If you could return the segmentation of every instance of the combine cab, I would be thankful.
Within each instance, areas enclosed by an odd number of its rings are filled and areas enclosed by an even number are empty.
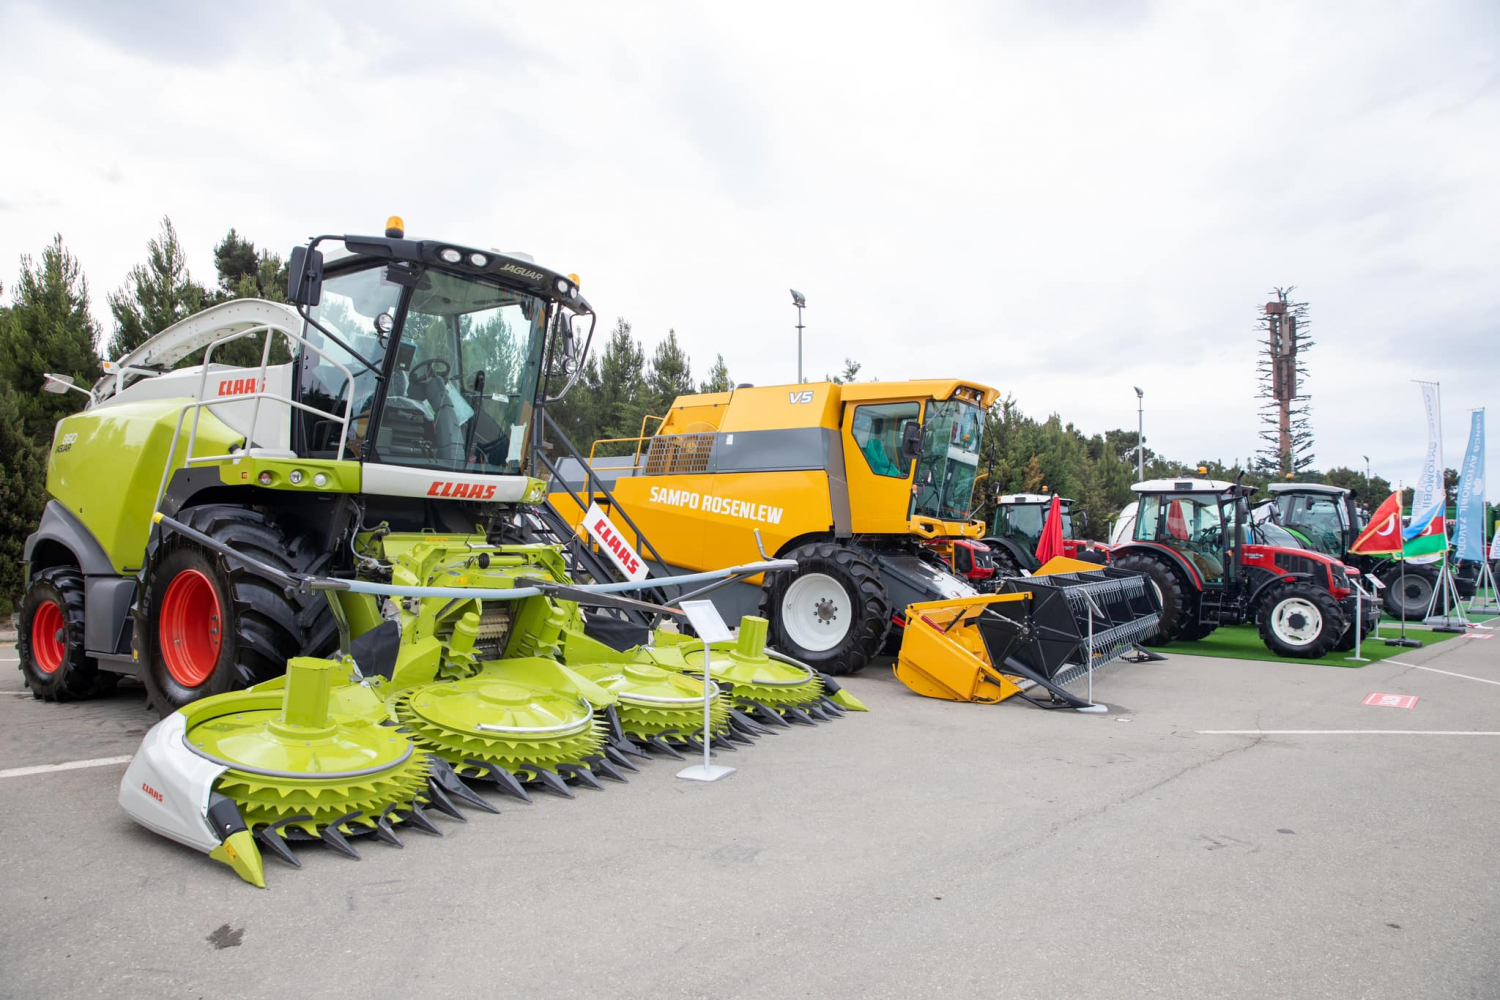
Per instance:
[[[1148,481],[1131,487],[1138,497],[1132,540],[1115,546],[1111,566],[1146,574],[1161,596],[1162,618],[1153,643],[1202,639],[1220,625],[1255,621],[1265,645],[1281,656],[1314,658],[1336,649],[1353,649],[1357,634],[1368,634],[1378,622],[1379,605],[1357,602],[1351,578],[1360,574],[1331,556],[1300,548],[1260,544],[1252,533],[1248,499],[1254,489],[1225,482],[1189,479]]]

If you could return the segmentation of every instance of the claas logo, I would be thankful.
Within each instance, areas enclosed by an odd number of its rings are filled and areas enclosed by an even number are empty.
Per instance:
[[[426,495],[444,498],[462,498],[484,500],[492,499],[496,491],[496,486],[483,484],[445,481],[433,481]]]
[[[593,525],[593,531],[602,541],[605,546],[618,557],[622,567],[629,576],[639,572],[641,568],[639,558],[629,545],[622,540],[611,528],[610,524],[605,518],[601,518]]]
[[[218,385],[217,392],[218,396],[231,396],[249,394],[257,391],[256,379],[252,378],[230,379],[222,380]],[[264,391],[263,381],[259,391]]]

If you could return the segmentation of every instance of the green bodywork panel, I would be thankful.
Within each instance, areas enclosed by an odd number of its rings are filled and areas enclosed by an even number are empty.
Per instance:
[[[141,565],[151,526],[151,518],[181,411],[189,399],[160,399],[118,404],[86,410],[63,419],[58,424],[48,467],[47,492],[83,522],[105,551],[115,569],[122,574],[136,571]],[[204,409],[192,453],[196,457],[226,454],[231,446],[243,444],[244,437]],[[192,414],[184,419],[172,469],[184,468]]]

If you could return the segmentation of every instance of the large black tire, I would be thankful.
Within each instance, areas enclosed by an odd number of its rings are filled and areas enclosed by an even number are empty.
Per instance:
[[[1356,628],[1351,626],[1346,630],[1333,647],[1335,651],[1345,652],[1355,650],[1356,642]],[[1359,622],[1359,641],[1363,642],[1375,631],[1379,623],[1378,617]]]
[[[769,620],[771,644],[781,652],[829,675],[846,675],[862,669],[881,649],[892,626],[890,598],[877,570],[860,554],[846,546],[820,541],[794,549],[782,557],[797,561],[798,571],[768,574],[760,605],[760,614]],[[826,628],[826,638],[812,634]],[[787,620],[793,615],[800,616],[795,622]],[[810,640],[807,645],[797,639]]]
[[[980,540],[990,548],[996,571],[994,579],[1021,578],[1021,568],[1014,555],[999,538],[985,538]]]
[[[1351,626],[1338,602],[1328,590],[1309,583],[1299,581],[1270,586],[1259,601],[1256,622],[1260,637],[1267,647],[1278,656],[1292,658],[1318,658],[1332,651]]]
[[[283,674],[289,657],[326,655],[337,646],[337,628],[324,595],[287,594],[280,585],[254,569],[168,531],[151,545],[132,609],[134,645],[150,705],[163,716],[199,698],[247,687]],[[215,505],[185,510],[178,517],[186,524],[255,559],[288,572],[321,573],[330,557],[308,541],[285,532],[268,514],[241,507]]]
[[[1158,630],[1144,641],[1147,646],[1162,646],[1174,641],[1195,641],[1214,631],[1217,623],[1205,624],[1199,620],[1200,594],[1183,573],[1164,559],[1147,552],[1124,553],[1111,563],[1114,568],[1142,573],[1155,588],[1163,606]]]
[[[118,675],[100,669],[96,660],[86,655],[84,639],[85,602],[83,574],[77,569],[66,565],[39,570],[29,581],[19,614],[17,650],[25,683],[34,697],[45,701],[62,702],[86,699],[113,689]]]
[[[1397,619],[1404,617],[1407,622],[1419,622],[1426,616],[1436,584],[1437,570],[1424,565],[1414,566],[1408,564],[1405,568],[1404,583],[1400,564],[1396,563],[1384,569],[1379,578],[1385,585],[1383,603],[1386,613]]]

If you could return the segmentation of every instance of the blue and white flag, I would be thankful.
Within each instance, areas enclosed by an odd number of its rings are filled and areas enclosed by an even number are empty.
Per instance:
[[[1413,502],[1410,522],[1403,534],[1405,540],[1410,541],[1433,530],[1433,520],[1438,519],[1437,533],[1446,530],[1442,522],[1445,506],[1445,497],[1441,443],[1442,438],[1439,388],[1437,383],[1420,383],[1426,417],[1427,445],[1421,470],[1413,489]]]
[[[1485,557],[1485,524],[1484,507],[1485,485],[1485,441],[1484,408],[1474,410],[1471,416],[1471,429],[1461,468],[1456,501],[1457,512],[1456,557],[1464,560],[1483,561]]]

